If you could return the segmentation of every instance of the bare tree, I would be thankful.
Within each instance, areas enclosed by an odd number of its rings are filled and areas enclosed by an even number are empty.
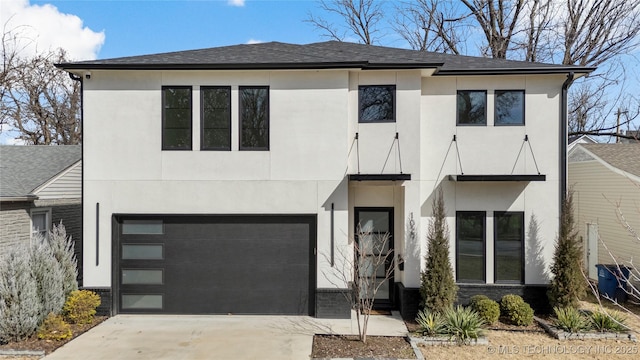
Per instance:
[[[323,0],[321,10],[341,16],[346,24],[353,24],[350,31],[368,43],[361,35],[363,30],[353,25],[366,25],[365,29],[375,29],[384,15],[392,27],[413,49],[471,55],[478,54],[495,58],[560,63],[564,65],[598,66],[598,72],[577,81],[572,87],[573,94],[570,98],[569,135],[584,134],[617,136],[618,132],[611,132],[610,128],[617,118],[616,113],[620,107],[635,114],[635,107],[640,101],[637,96],[630,98],[624,94],[624,86],[620,91],[621,79],[628,77],[620,58],[640,46],[640,1],[606,0],[463,0],[459,3],[445,0],[425,0],[407,1],[396,7],[393,14],[381,13],[372,24],[356,20],[362,18],[358,8],[338,5],[354,1],[335,1],[329,7]],[[340,39],[335,28],[323,27],[317,21],[316,26]]]
[[[369,318],[373,309],[376,296],[380,288],[393,277],[394,266],[393,262],[394,254],[393,249],[389,248],[390,240],[390,233],[379,234],[370,232],[359,226],[356,238],[353,242],[353,248],[342,248],[337,251],[341,268],[336,268],[336,272],[324,273],[325,277],[336,287],[341,288],[346,284],[349,288],[345,294],[346,299],[356,314],[359,338],[362,342],[366,344]],[[398,260],[398,265],[403,260]]]
[[[17,138],[28,144],[38,145],[61,144],[77,144],[81,142],[80,99],[80,84],[72,80],[66,72],[55,68],[54,63],[68,62],[64,50],[41,52],[31,56],[21,56],[19,28],[8,31],[5,28],[2,38],[2,66],[0,74],[0,124],[7,126],[18,133]]]
[[[379,23],[384,17],[384,13],[382,7],[383,2],[372,0],[329,0],[331,1],[320,0],[319,5],[321,10],[329,14],[336,14],[343,20],[343,24],[339,25],[335,25],[322,16],[315,16],[310,13],[306,21],[310,23],[330,38],[339,41],[343,41],[348,34],[357,37],[361,43],[370,45],[376,42],[375,34],[380,31],[378,27]]]

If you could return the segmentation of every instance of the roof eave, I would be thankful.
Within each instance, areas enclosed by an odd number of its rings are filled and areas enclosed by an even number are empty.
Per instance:
[[[139,64],[79,63],[60,63],[54,65],[58,68],[66,70],[182,70],[295,70],[318,69],[350,69],[348,68],[375,70],[404,69],[415,69],[436,68],[441,67],[444,63],[372,63],[364,61],[362,62],[328,62],[306,63],[264,63],[260,64],[248,63],[202,64],[175,63],[171,64]]]
[[[434,73],[434,76],[439,76],[482,75],[512,75],[535,74],[541,75],[574,73],[581,74],[589,74],[597,69],[594,67],[548,67],[543,68],[516,68],[518,69],[508,68],[482,69],[455,69],[447,70],[440,69]]]
[[[0,202],[15,202],[32,201],[37,200],[39,197],[35,195],[31,194],[27,195],[21,196],[6,196],[0,197]]]

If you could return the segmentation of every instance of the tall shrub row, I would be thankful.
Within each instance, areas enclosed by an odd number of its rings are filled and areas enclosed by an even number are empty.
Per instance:
[[[38,237],[32,239],[32,244],[18,245],[0,259],[0,342],[20,340],[30,336],[36,331],[39,324],[43,322],[49,313],[60,313],[67,297],[71,291],[77,289],[77,271],[71,238],[67,236],[63,224],[58,224],[49,234],[49,239]]]

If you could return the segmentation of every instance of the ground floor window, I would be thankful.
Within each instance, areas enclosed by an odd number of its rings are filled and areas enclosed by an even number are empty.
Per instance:
[[[486,213],[482,211],[460,211],[456,213],[456,277],[458,282],[485,282],[485,223]]]
[[[495,282],[523,283],[524,277],[524,212],[494,212],[494,254]]]
[[[51,225],[51,209],[45,208],[47,209],[32,209],[30,214],[31,216],[31,225],[32,233],[31,238],[33,239],[39,235],[40,235],[42,239],[47,239],[48,235]]]

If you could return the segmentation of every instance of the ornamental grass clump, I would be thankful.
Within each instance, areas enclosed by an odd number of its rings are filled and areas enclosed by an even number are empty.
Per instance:
[[[426,336],[436,336],[446,334],[446,323],[442,315],[438,313],[432,312],[426,309],[420,310],[417,315],[416,320],[419,326],[419,332]]]
[[[446,333],[452,337],[458,344],[468,344],[472,339],[476,339],[483,335],[483,328],[484,322],[478,313],[467,307],[457,306],[448,308],[443,314],[446,325],[445,324]]]
[[[572,307],[566,307],[562,308],[558,307],[554,307],[555,318],[552,323],[558,328],[568,332],[575,333],[583,331],[587,331],[591,328],[589,319],[580,311]]]
[[[610,331],[613,332],[621,332],[629,330],[625,324],[627,318],[615,310],[609,313],[598,311],[593,311],[589,316],[589,321],[592,329],[597,331],[604,332]]]

